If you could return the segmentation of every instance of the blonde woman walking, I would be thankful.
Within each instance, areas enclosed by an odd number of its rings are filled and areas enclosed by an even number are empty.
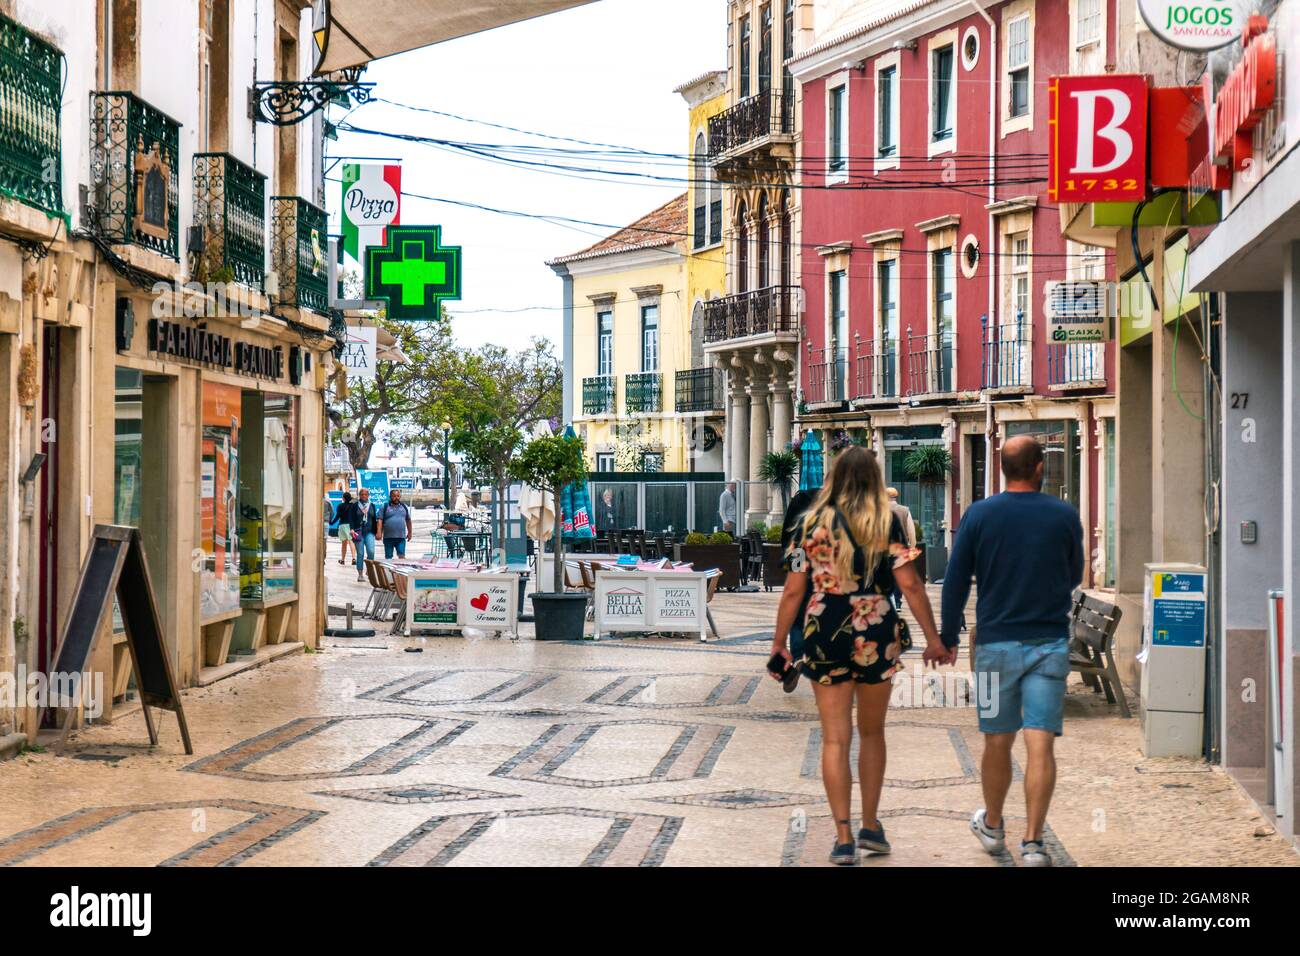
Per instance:
[[[813,686],[822,727],[822,777],[838,835],[829,860],[838,865],[855,865],[858,848],[873,853],[889,853],[891,848],[877,814],[886,765],[884,726],[894,676],[902,667],[904,625],[889,597],[897,582],[927,639],[923,660],[929,666],[955,663],[955,653],[942,644],[924,586],[912,562],[919,552],[909,546],[905,530],[891,511],[879,463],[872,451],[853,445],[837,456],[821,492],[805,514],[788,556],[790,567],[778,613],[772,654],[784,656],[790,667],[798,666]],[[862,825],[854,839],[850,818],[852,779],[849,758],[855,699],[860,745],[858,768],[862,802]],[[787,646],[788,635],[804,597],[811,590],[805,614],[803,658],[794,662]]]

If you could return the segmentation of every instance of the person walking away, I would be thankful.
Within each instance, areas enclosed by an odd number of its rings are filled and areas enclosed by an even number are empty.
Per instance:
[[[822,778],[837,830],[830,861],[840,865],[856,865],[858,849],[887,854],[891,848],[877,814],[886,764],[884,725],[894,676],[901,668],[902,621],[889,599],[896,575],[928,642],[923,659],[930,666],[955,662],[955,653],[942,646],[928,598],[912,563],[916,554],[906,546],[905,532],[889,510],[882,474],[874,452],[852,445],[836,457],[826,482],[800,523],[797,553],[783,590],[774,634],[773,653],[795,663],[786,641],[806,592],[811,591],[805,614],[802,674],[812,682],[822,728]],[[849,760],[855,698],[860,744],[858,768],[862,805],[862,825],[855,840],[850,824],[852,777]]]
[[[373,560],[375,555],[376,508],[370,499],[370,489],[362,487],[358,493],[358,498],[354,503],[349,518],[354,544],[358,581],[364,581],[365,559]]]
[[[353,505],[353,500],[350,492],[345,491],[336,513],[338,517],[337,535],[341,548],[339,562],[342,566],[348,562],[349,547],[355,549],[351,533],[352,526],[350,522]]]
[[[894,487],[890,486],[886,490],[892,512],[899,520],[905,532],[908,548],[916,548],[916,525],[909,508],[899,502],[899,491]],[[891,598],[896,609],[902,609],[902,591],[896,586]]]
[[[1022,731],[1028,758],[1024,778],[1027,823],[1020,849],[1025,866],[1051,866],[1043,841],[1043,831],[1056,777],[1054,739],[1062,734],[1065,685],[1070,668],[1068,652],[1069,620],[1073,592],[1081,583],[1083,571],[1083,528],[1074,507],[1041,491],[1044,459],[1043,447],[1030,436],[1015,436],[1002,445],[1001,462],[1005,491],[971,505],[962,517],[944,578],[942,594],[942,637],[945,645],[956,648],[973,575],[978,584],[972,670],[976,682],[979,728],[985,742],[981,768],[984,807],[974,812],[969,826],[985,850],[993,855],[1005,851],[1004,803],[1012,781],[1011,752],[1017,733]]]
[[[737,525],[737,517],[736,484],[735,481],[726,483],[724,490],[720,496],[718,513],[721,521],[722,530],[734,535]]]
[[[412,523],[410,509],[401,499],[401,489],[393,489],[390,493],[389,501],[379,510],[378,519],[381,526],[385,558],[390,559],[395,555],[405,559],[407,543],[412,538]]]

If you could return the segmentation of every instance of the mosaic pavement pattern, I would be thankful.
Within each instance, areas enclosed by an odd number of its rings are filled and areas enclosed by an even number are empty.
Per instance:
[[[291,657],[184,695],[197,755],[183,756],[174,721],[162,721],[160,746],[148,748],[139,711],[77,734],[66,757],[30,752],[0,766],[0,865],[272,866],[607,866],[824,865],[834,836],[820,780],[820,728],[807,682],[789,696],[763,675],[767,634],[780,594],[720,594],[711,606],[724,640],[703,645],[693,638],[631,637],[595,643],[536,643],[526,627],[521,640],[392,637]],[[1123,719],[1094,694],[1074,685],[1068,700],[1048,846],[1056,865],[1295,865],[1300,857],[1270,830],[1228,778],[1196,761],[1154,764],[1141,758],[1138,721]],[[861,866],[1014,866],[1024,811],[1022,789],[1014,786],[1008,802],[1010,852],[990,858],[967,831],[968,814],[979,805],[979,740],[963,674],[938,683],[912,679],[921,695],[896,707],[887,724],[889,763],[880,812],[895,851],[885,858],[861,857]]]

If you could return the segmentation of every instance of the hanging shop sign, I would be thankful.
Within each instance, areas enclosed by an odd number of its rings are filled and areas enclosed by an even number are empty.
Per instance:
[[[368,248],[364,253],[366,299],[386,303],[386,316],[393,320],[428,321],[440,319],[442,301],[461,299],[462,252],[460,247],[444,247],[441,243],[441,226],[401,226],[388,227],[385,244]]]
[[[1142,75],[1053,76],[1049,82],[1050,129],[1048,195],[1052,201],[1085,203],[1101,201],[1141,201],[1147,196],[1147,124],[1148,78]]]
[[[155,353],[252,377],[277,380],[283,377],[285,370],[284,350],[282,346],[267,347],[234,340],[227,336],[199,328],[159,319],[151,319],[149,323],[149,350]]]
[[[1150,29],[1167,44],[1183,50],[1203,52],[1225,46],[1241,37],[1247,12],[1237,0],[1137,0],[1142,18]]]
[[[347,372],[349,379],[363,381],[372,381],[375,377],[377,354],[377,328],[373,327],[349,326],[340,360]]]
[[[397,164],[345,164],[342,175],[342,220],[343,250],[359,263],[367,247],[385,244],[387,227],[400,223],[401,197],[401,166]]]
[[[1189,190],[1200,192],[1230,188],[1236,173],[1248,169],[1254,162],[1253,144],[1255,128],[1273,107],[1277,94],[1277,55],[1275,37],[1268,29],[1267,17],[1251,16],[1246,27],[1246,46],[1241,58],[1220,88],[1217,96],[1213,96],[1213,78],[1208,70],[1202,81],[1205,101],[1212,104],[1208,154],[1204,156],[1189,179]]]
[[[1110,317],[1113,313],[1109,303],[1108,284],[1100,281],[1079,280],[1047,283],[1045,310],[1048,343],[1056,344],[1104,342],[1111,337]]]

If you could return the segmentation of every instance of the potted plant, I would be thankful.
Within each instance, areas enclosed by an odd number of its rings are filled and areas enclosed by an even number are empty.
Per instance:
[[[766,589],[770,591],[772,587],[784,585],[787,574],[781,542],[783,528],[779,523],[767,528],[764,534],[764,549],[763,582]]]
[[[793,450],[769,452],[760,460],[758,477],[772,486],[779,493],[782,503],[782,514],[788,509],[791,486],[798,476],[800,464],[799,455]]]
[[[952,456],[946,447],[939,445],[920,445],[911,449],[904,457],[902,463],[904,472],[923,486],[946,483],[947,478],[954,468]],[[926,580],[938,581],[943,578],[947,562],[947,549],[941,542],[941,537],[937,537],[932,546],[926,547],[923,542],[921,526],[917,523],[917,544],[924,549],[921,562],[918,566]]]
[[[731,590],[740,586],[741,572],[740,546],[728,532],[720,531],[710,535],[693,530],[686,537],[684,543],[674,545],[674,560],[678,562],[690,562],[695,570],[702,571],[717,568],[722,572],[718,587]]]
[[[587,602],[587,594],[565,592],[563,585],[564,559],[563,550],[561,490],[569,483],[586,481],[587,473],[582,441],[578,438],[549,435],[532,439],[509,464],[510,478],[530,485],[542,493],[552,495],[555,515],[552,536],[554,554],[552,592],[542,592],[543,582],[538,581],[538,590],[532,596],[537,640],[578,640],[582,638]]]

